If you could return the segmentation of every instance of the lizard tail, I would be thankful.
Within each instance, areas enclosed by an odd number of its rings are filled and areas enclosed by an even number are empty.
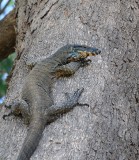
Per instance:
[[[32,155],[36,149],[42,136],[42,134],[46,124],[45,121],[44,117],[41,117],[37,118],[31,121],[27,135],[25,139],[22,147],[18,157],[17,160],[29,160]]]

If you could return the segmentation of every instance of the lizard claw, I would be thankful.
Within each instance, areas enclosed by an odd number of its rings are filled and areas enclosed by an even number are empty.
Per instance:
[[[85,103],[77,103],[77,105],[81,106],[85,106],[89,107],[89,104]]]
[[[2,116],[3,120],[7,120],[5,118],[9,115],[4,115]]]
[[[10,116],[14,114],[11,112],[6,115],[3,115],[2,117],[5,121],[6,119],[5,118]]]
[[[84,67],[90,65],[91,62],[93,62],[89,59],[82,59],[81,62],[81,67]]]
[[[8,109],[11,109],[11,105],[6,105],[5,103],[4,107]]]

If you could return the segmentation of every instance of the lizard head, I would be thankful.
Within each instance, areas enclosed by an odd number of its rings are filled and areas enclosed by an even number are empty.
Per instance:
[[[89,56],[95,56],[101,53],[101,51],[99,49],[86,46],[76,45],[75,44],[72,48],[71,52],[68,54],[68,58],[67,58],[69,62],[78,61],[79,61],[88,57]]]

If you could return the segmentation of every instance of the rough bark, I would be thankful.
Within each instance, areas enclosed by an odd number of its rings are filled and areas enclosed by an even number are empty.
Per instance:
[[[16,25],[15,13],[15,9],[9,13],[4,19],[0,21],[0,61],[6,58],[7,58],[7,56],[15,51],[16,35],[15,29]]]
[[[25,1],[18,1],[18,23],[17,52],[20,57],[16,62],[16,64],[6,97],[6,103],[8,104],[13,100],[20,97],[23,82],[30,69],[27,65],[28,63],[40,60],[55,52],[60,47],[68,43],[72,43],[85,44],[90,46],[94,46],[102,49],[102,55],[92,58],[92,62],[90,66],[79,70],[73,77],[58,80],[54,87],[53,93],[56,104],[64,99],[63,92],[71,92],[83,86],[85,90],[79,102],[89,103],[91,107],[77,107],[71,112],[65,115],[45,128],[43,137],[36,151],[30,159],[35,160],[39,159],[60,160],[135,160],[139,159],[139,147],[138,149],[139,127],[139,71],[138,67],[139,55],[139,4],[138,0],[74,0],[70,1],[64,0],[46,0],[42,1],[28,0]],[[26,134],[27,127],[21,121],[11,117],[9,121],[0,120],[0,159],[12,160],[16,159]],[[3,108],[1,115],[5,112]]]

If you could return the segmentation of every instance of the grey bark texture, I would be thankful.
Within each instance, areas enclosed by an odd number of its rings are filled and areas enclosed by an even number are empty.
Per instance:
[[[56,104],[64,99],[64,92],[72,92],[79,88],[84,87],[85,90],[80,99],[80,102],[88,103],[91,107],[77,107],[73,110],[45,128],[43,136],[37,149],[30,160],[109,160],[138,160],[139,158],[139,97],[139,0],[73,0],[69,1],[65,0],[29,0],[23,1],[19,0],[16,4],[17,8],[17,28],[18,32],[16,49],[18,56],[16,60],[12,76],[7,93],[5,101],[7,105],[15,99],[19,99],[24,80],[30,70],[28,64],[39,61],[53,54],[57,49],[66,44],[83,44],[96,47],[102,50],[101,56],[92,57],[92,62],[90,66],[80,69],[73,77],[69,78],[59,79],[56,83],[53,89],[53,97]],[[21,120],[11,116],[7,121],[0,119],[0,159],[5,160],[15,160],[21,147],[27,132],[27,127]],[[5,112],[5,108],[1,108],[1,117]]]

